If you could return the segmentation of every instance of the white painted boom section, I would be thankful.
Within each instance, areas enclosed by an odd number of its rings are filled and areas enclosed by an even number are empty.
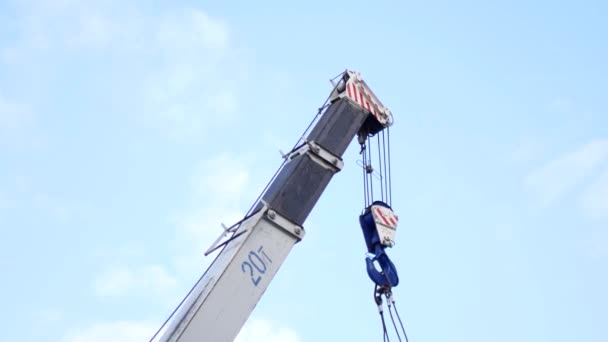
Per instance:
[[[166,342],[216,342],[233,341],[244,324],[292,248],[304,236],[304,230],[264,206],[260,211],[241,223],[240,230],[248,231],[227,244],[214,261],[189,297],[183,305],[181,310],[159,341]]]

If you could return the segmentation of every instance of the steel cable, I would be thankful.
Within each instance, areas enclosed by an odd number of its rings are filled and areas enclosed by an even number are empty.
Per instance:
[[[386,194],[386,200],[391,208],[392,206],[391,202],[390,204],[389,195],[390,187],[388,183],[388,179],[387,158],[387,145],[385,136],[385,132],[383,129],[382,134],[382,141],[383,149],[382,147],[383,155],[383,162],[384,166],[383,167],[384,171],[383,178]]]
[[[384,181],[384,177],[382,164],[383,158],[382,160],[381,145],[380,140],[380,136],[378,133],[377,137],[378,143],[377,142],[378,148],[378,159],[380,178],[380,185],[381,199],[384,203],[386,201],[385,198],[384,193],[386,190],[383,181]]]
[[[378,285],[374,285],[374,291],[373,295],[374,299],[375,302],[378,307],[378,309],[381,320],[383,331],[383,338],[384,342],[390,342],[390,340],[383,313],[382,296],[382,295],[378,290]]]
[[[384,342],[390,342],[390,339],[388,335],[388,331],[387,331],[384,317],[383,312],[380,312],[381,322],[382,320],[383,332],[383,336]]]
[[[387,297],[387,302],[389,314],[392,322],[399,341],[401,342],[402,341],[397,327],[392,312],[391,305],[388,298]]]
[[[371,197],[370,198],[370,204],[373,203],[374,199],[373,182],[373,169],[371,166],[372,164],[371,139],[368,139],[369,145],[369,147],[368,152],[369,150],[368,156],[369,170],[366,170],[368,178],[369,178],[369,184]]]
[[[390,142],[390,127],[386,127],[387,134],[387,138],[388,142],[387,146],[388,154],[388,188],[390,192],[389,193],[389,204],[392,208],[392,194],[391,173],[391,163]]]
[[[409,342],[407,335],[400,317],[397,309],[395,301],[393,301],[393,304],[395,311],[396,314],[401,327],[404,335],[405,337],[406,342]]]
[[[369,192],[369,181],[367,171],[367,167],[368,163],[366,150],[363,150],[363,173],[364,189],[365,203],[365,207],[366,209],[369,205],[371,201],[370,200],[371,196]]]

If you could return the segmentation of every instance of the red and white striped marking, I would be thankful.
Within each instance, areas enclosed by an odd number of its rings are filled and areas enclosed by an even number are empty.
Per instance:
[[[381,122],[385,121],[380,118],[378,105],[375,103],[370,103],[369,99],[371,98],[362,85],[358,85],[353,82],[347,82],[347,96],[357,103],[363,108],[369,111]]]
[[[398,223],[398,216],[393,213],[390,209],[377,206],[375,206],[373,211],[377,214],[375,216],[379,218],[383,224],[387,226],[395,229]]]

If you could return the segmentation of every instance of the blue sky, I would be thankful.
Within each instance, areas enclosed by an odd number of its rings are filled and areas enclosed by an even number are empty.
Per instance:
[[[396,117],[391,134],[394,208],[401,217],[396,246],[388,251],[403,280],[394,292],[411,341],[606,341],[608,313],[608,105],[606,100],[608,48],[606,44],[608,4],[598,1],[519,1],[331,2],[175,2],[38,0],[0,2],[0,268],[4,274],[0,289],[5,339],[15,341],[126,342],[147,340],[210,262],[202,253],[220,232],[220,222],[230,224],[242,216],[281,162],[278,150],[290,149],[331,90],[328,80],[348,67],[359,72]],[[345,155],[345,169],[334,178],[305,224],[307,235],[294,249],[239,336],[241,341],[380,341],[382,332],[364,266],[364,245],[357,219],[363,203],[362,182],[357,164],[358,148],[354,143]]]

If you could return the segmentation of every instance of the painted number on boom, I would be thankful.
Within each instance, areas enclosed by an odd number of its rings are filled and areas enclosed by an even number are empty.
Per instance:
[[[257,287],[263,276],[268,268],[266,262],[272,263],[271,259],[268,256],[264,251],[262,246],[260,246],[257,251],[257,252],[252,250],[248,254],[248,260],[242,262],[242,272],[247,273],[250,275],[252,283]]]

